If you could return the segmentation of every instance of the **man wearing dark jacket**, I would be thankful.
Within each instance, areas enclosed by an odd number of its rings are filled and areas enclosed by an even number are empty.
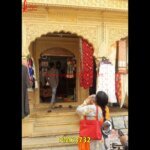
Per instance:
[[[51,100],[50,109],[47,111],[50,112],[52,107],[53,109],[54,107],[54,106],[56,98],[56,92],[58,85],[59,80],[59,76],[58,69],[56,69],[55,64],[52,62],[50,65],[50,70],[48,71],[48,75],[47,80],[52,90],[52,96]]]

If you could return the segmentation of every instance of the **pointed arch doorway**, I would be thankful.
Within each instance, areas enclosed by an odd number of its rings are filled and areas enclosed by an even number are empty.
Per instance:
[[[76,35],[78,34],[73,34],[69,32],[52,32],[54,33],[49,33],[38,38],[37,38],[30,44],[29,49],[31,55],[34,61],[35,67],[36,77],[38,84],[39,85],[37,89],[35,89],[34,94],[33,103],[37,105],[38,105],[45,101],[41,99],[41,86],[40,79],[41,81],[40,72],[40,62],[42,57],[47,57],[49,61],[47,65],[51,62],[51,60],[55,61],[55,62],[59,60],[62,64],[63,61],[66,65],[68,58],[75,60],[76,69],[75,72],[75,77],[73,82],[73,86],[70,93],[66,94],[67,92],[64,94],[64,98],[72,97],[72,101],[66,99],[58,100],[62,98],[58,96],[60,95],[59,94],[57,95],[58,105],[62,104],[65,106],[69,104],[73,106],[76,106],[82,102],[89,94],[89,89],[85,89],[80,86],[80,75],[79,77],[80,71],[81,54],[80,51],[80,40],[78,39],[83,38],[83,37]],[[65,89],[67,89],[68,84],[64,85]],[[62,74],[62,76],[66,76],[66,74]]]

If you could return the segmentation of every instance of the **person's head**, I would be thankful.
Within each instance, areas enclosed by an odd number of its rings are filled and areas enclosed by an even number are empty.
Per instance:
[[[98,91],[96,95],[96,103],[101,107],[105,107],[108,103],[108,97],[106,93],[102,91]]]
[[[105,117],[106,117],[105,113],[106,114],[105,108],[108,103],[108,96],[105,92],[101,91],[98,91],[96,95],[96,104],[100,106],[102,110],[104,119],[104,122],[106,120]]]

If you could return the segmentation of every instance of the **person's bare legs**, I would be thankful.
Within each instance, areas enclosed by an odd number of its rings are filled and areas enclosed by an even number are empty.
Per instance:
[[[56,91],[57,88],[56,87],[52,87],[52,96],[49,110],[47,111],[50,112],[51,112],[51,108],[52,110],[55,106],[55,103]]]

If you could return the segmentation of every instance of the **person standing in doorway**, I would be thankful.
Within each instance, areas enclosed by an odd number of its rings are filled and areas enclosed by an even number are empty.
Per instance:
[[[59,76],[58,69],[56,69],[55,64],[52,62],[50,65],[50,70],[49,68],[48,74],[47,81],[52,90],[52,94],[50,108],[48,111],[49,112],[51,112],[51,109],[55,107],[54,106],[56,99],[56,92],[58,85],[59,80]]]

